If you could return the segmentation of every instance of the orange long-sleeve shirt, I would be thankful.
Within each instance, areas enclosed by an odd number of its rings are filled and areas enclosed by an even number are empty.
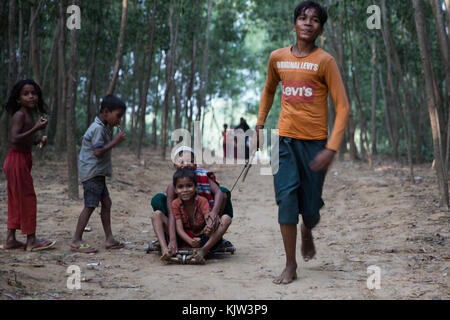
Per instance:
[[[337,152],[342,141],[349,115],[349,105],[343,82],[334,58],[322,49],[318,48],[305,57],[299,58],[292,54],[291,46],[273,51],[270,56],[266,84],[261,99],[258,116],[257,125],[263,125],[272,106],[276,90],[280,80],[282,84],[281,112],[278,123],[279,135],[304,140],[322,140],[328,138],[328,94],[330,94],[336,110],[336,118],[331,135],[325,147]]]

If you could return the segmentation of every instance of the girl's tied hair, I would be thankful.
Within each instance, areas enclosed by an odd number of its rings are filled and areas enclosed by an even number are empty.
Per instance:
[[[12,89],[7,102],[4,107],[6,111],[12,115],[18,111],[21,107],[17,101],[20,97],[21,89],[26,85],[32,85],[34,88],[38,97],[37,110],[42,114],[47,114],[46,107],[48,106],[43,102],[42,92],[40,87],[34,80],[30,79],[24,79],[26,80],[21,80],[16,83]]]

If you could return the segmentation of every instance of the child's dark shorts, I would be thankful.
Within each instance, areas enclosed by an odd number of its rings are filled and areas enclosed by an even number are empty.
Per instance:
[[[168,216],[167,201],[167,197],[166,195],[162,193],[157,193],[151,200],[151,205],[154,211],[161,211],[164,215]],[[225,193],[227,195],[226,204],[224,210],[224,214],[226,214],[232,218],[233,218],[233,209],[231,201],[231,194],[229,190],[228,189],[224,187],[220,187],[221,191]]]
[[[302,214],[303,222],[307,228],[311,229],[316,226],[320,219],[320,215],[319,211],[324,204],[322,197],[322,190],[325,177],[327,171],[322,171],[316,172],[310,169],[309,164],[319,152],[325,148],[326,140],[302,140],[286,137],[279,137],[279,166],[278,170],[274,176],[274,183],[276,200],[278,207],[278,222],[281,224],[298,224],[299,221],[298,214]]]
[[[95,177],[83,182],[84,196],[84,203],[85,207],[93,208],[97,207],[100,201],[109,195],[105,180],[105,176],[97,176]]]

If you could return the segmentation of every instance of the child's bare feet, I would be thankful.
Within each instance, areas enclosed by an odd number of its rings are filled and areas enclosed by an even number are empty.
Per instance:
[[[23,249],[25,245],[25,244],[21,242],[16,240],[17,239],[12,239],[14,240],[9,240],[5,241],[4,246],[3,244],[2,249],[8,250],[19,249]]]
[[[313,259],[316,253],[315,247],[311,230],[307,228],[302,223],[301,228],[301,234],[302,240],[301,249],[301,253],[305,261],[309,261],[309,260]]]
[[[283,271],[280,276],[273,280],[273,283],[276,284],[288,284],[292,282],[297,279],[296,268],[297,270],[297,265],[286,265],[285,269]]]

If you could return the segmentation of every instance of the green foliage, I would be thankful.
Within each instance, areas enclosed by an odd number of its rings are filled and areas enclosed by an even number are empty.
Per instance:
[[[224,118],[236,122],[240,115],[232,110],[246,109],[245,117],[255,120],[259,106],[259,100],[265,84],[268,58],[273,50],[295,44],[295,35],[292,30],[295,2],[284,0],[214,0],[209,31],[209,51],[207,101],[218,99],[232,101],[233,108],[223,110]],[[156,28],[153,61],[143,60],[149,49],[152,0],[128,0],[128,17],[121,70],[115,93],[130,106],[127,116],[131,116],[131,105],[139,105],[139,71],[148,71],[148,63],[153,64],[146,104],[146,114],[157,119],[157,133],[161,133],[161,108],[165,86],[166,56],[169,52],[170,36],[168,20],[170,1],[158,0],[156,11]],[[82,19],[78,39],[78,74],[79,78],[76,109],[77,135],[81,135],[86,129],[89,84],[93,80],[94,86],[91,101],[96,106],[106,92],[116,56],[122,9],[122,1],[96,1],[80,0]],[[371,132],[371,40],[375,37],[377,50],[376,62],[387,87],[387,69],[385,51],[381,30],[370,30],[366,27],[367,7],[375,2],[370,0],[318,1],[328,5],[329,22],[340,23],[344,49],[349,100],[355,105],[355,90],[352,84],[352,77],[357,76],[364,124],[368,129],[369,141]],[[422,154],[427,161],[432,157],[432,144],[424,91],[424,84],[411,1],[386,1],[389,24],[394,48],[397,52],[411,98],[409,108],[404,104],[396,106],[397,110],[412,110],[419,119],[421,132],[414,132],[411,115],[406,111],[408,129],[412,134],[414,154]],[[181,112],[183,126],[187,126],[184,111],[192,63],[196,63],[193,98],[195,118],[198,112],[197,97],[199,91],[206,34],[207,0],[172,0],[175,4],[180,3],[177,49],[175,64],[175,85],[181,96]],[[38,17],[38,31],[41,77],[47,64],[51,65],[46,76],[44,97],[48,105],[50,101],[49,92],[52,66],[56,63],[56,57],[50,58],[54,35],[58,22],[58,9],[56,1],[44,1]],[[435,20],[430,5],[426,0],[425,11],[434,71],[441,99],[445,97],[445,74],[435,28]],[[0,49],[0,72],[5,76],[0,79],[0,102],[4,103],[7,95],[9,55],[8,36],[8,4],[0,16],[0,41],[4,44]],[[385,108],[377,73],[377,100],[376,113],[377,145],[380,152],[391,153],[392,149],[386,125]],[[33,77],[29,54],[29,40],[28,29],[32,1],[23,1],[23,78]],[[275,128],[281,108],[280,90],[277,91],[273,106],[266,123],[266,128]],[[176,102],[175,95],[171,92],[169,119],[172,127]],[[195,23],[199,26],[196,34],[197,54],[192,58],[192,43]],[[405,140],[399,125],[399,153],[405,155]],[[331,55],[335,53],[325,32],[322,45]],[[361,131],[358,109],[354,106],[353,111],[356,129]],[[418,135],[422,135],[424,143],[417,151],[415,141]],[[393,90],[400,98],[402,89],[397,83]],[[91,67],[95,62],[95,77],[91,80]],[[18,22],[16,21],[16,47],[18,46]],[[147,122],[147,133],[152,133],[153,127]],[[93,61],[95,45],[97,43],[97,59]],[[352,63],[352,45],[356,54]],[[16,20],[20,16],[16,7]],[[177,18],[175,5],[174,24]],[[200,9],[196,12],[197,1]],[[316,43],[321,46],[321,38]]]

